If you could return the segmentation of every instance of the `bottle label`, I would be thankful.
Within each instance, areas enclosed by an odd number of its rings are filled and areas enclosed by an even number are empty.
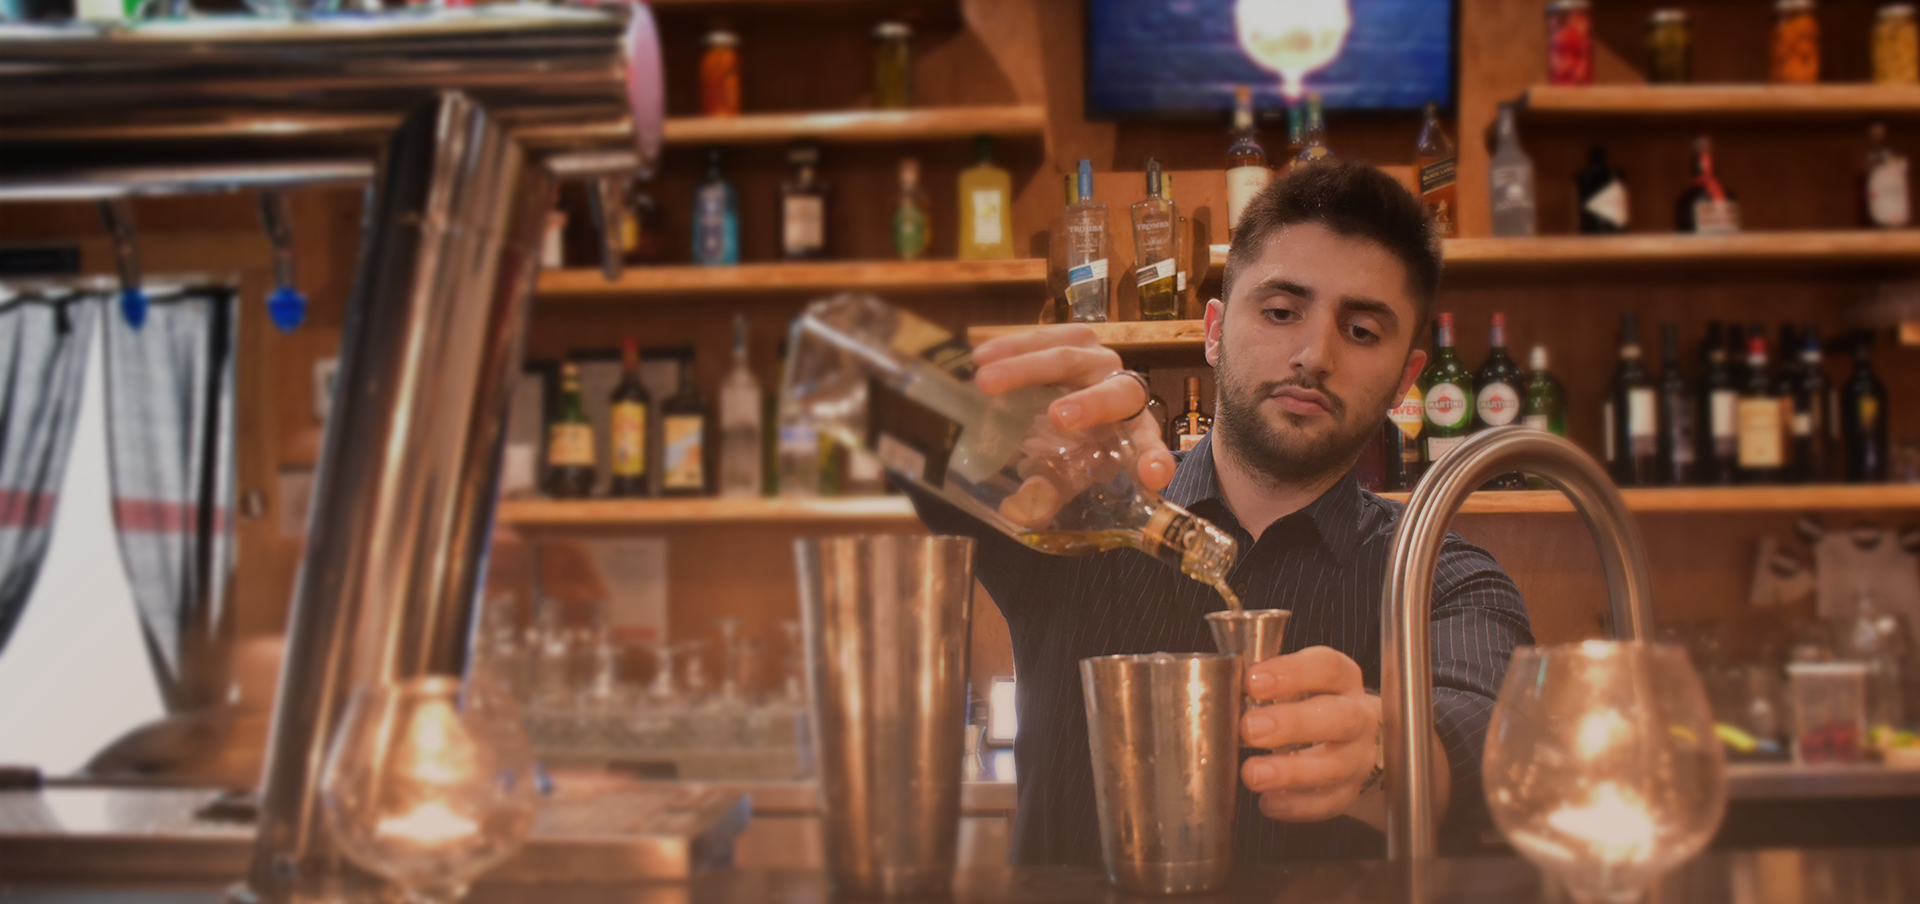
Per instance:
[[[1739,209],[1737,202],[1727,199],[1715,200],[1708,196],[1695,201],[1693,206],[1694,216],[1694,231],[1698,234],[1734,234],[1740,231]]]
[[[695,220],[696,224],[695,249],[697,258],[704,262],[719,262],[726,258],[727,191],[725,185],[711,185],[700,188],[697,193]]]
[[[1179,451],[1190,451],[1201,442],[1208,433],[1205,429],[1198,432],[1182,432],[1178,438]]]
[[[590,425],[573,423],[557,423],[550,426],[548,442],[548,464],[555,467],[593,467],[595,463],[592,429]]]
[[[1176,273],[1176,279],[1175,292],[1185,292],[1187,285],[1187,271],[1181,270]]]
[[[1427,457],[1429,462],[1438,462],[1446,455],[1465,441],[1466,437],[1428,437],[1427,442]]]
[[[1428,389],[1425,396],[1424,409],[1426,419],[1438,427],[1447,428],[1459,425],[1466,420],[1470,410],[1466,393],[1459,386],[1449,383],[1438,383]]]
[[[1857,408],[1861,425],[1863,429],[1870,427],[1875,424],[1878,418],[1880,404],[1878,399],[1872,396],[1864,396],[1859,399]]]
[[[1632,388],[1628,395],[1628,406],[1627,437],[1632,453],[1635,457],[1654,455],[1657,451],[1657,397],[1653,388]]]
[[[1489,384],[1481,390],[1476,400],[1477,413],[1484,424],[1494,427],[1510,425],[1519,417],[1521,409],[1521,401],[1519,393],[1510,384],[1497,382]]]
[[[628,401],[612,404],[610,412],[611,472],[615,477],[638,477],[646,472],[646,433],[647,409],[644,404]]]
[[[1668,412],[1672,427],[1672,445],[1671,458],[1674,463],[1684,466],[1689,466],[1694,462],[1695,456],[1694,445],[1695,439],[1693,414],[1688,403],[1681,401]]]
[[[962,381],[971,380],[975,370],[971,358],[971,349],[962,339],[923,319],[908,313],[900,312],[892,343],[893,349],[900,354],[924,360]]]
[[[1778,468],[1784,459],[1779,405],[1772,397],[1742,398],[1737,404],[1738,432],[1737,464],[1742,468]]]
[[[1622,181],[1614,179],[1587,200],[1584,207],[1588,213],[1607,222],[1620,229],[1626,229],[1629,219],[1628,195]]]
[[[1450,157],[1433,161],[1420,166],[1419,171],[1420,192],[1426,196],[1456,183],[1456,158]]]
[[[1540,414],[1526,415],[1522,420],[1523,427],[1544,431],[1550,431],[1550,419],[1547,415]]]
[[[1490,194],[1493,212],[1498,213],[1521,210],[1532,211],[1535,207],[1533,195],[1533,171],[1530,165],[1514,164],[1497,164],[1489,169]]]
[[[1422,394],[1417,385],[1410,388],[1400,404],[1389,411],[1389,418],[1405,436],[1409,440],[1417,440],[1424,425],[1424,404]]]
[[[887,469],[936,489],[943,488],[952,455],[960,437],[960,425],[937,411],[914,400],[882,381],[870,378],[868,383],[869,399],[867,445],[877,453],[879,462]]]
[[[1094,260],[1069,270],[1068,274],[1069,288],[1107,279],[1108,275],[1108,259],[1103,259]]]
[[[679,490],[705,490],[704,455],[704,418],[699,415],[665,415],[662,426],[663,469],[661,484],[663,488]]]
[[[1263,165],[1233,167],[1226,171],[1228,206],[1228,231],[1236,226],[1245,207],[1272,179],[1272,169]]]
[[[1906,227],[1910,221],[1910,200],[1907,175],[1908,164],[1905,158],[1890,158],[1873,167],[1867,179],[1868,209],[1874,225],[1889,228]]]
[[[1175,261],[1171,258],[1167,258],[1154,263],[1136,269],[1136,285],[1143,288],[1155,282],[1172,278],[1175,274]]]
[[[1792,435],[1798,438],[1812,437],[1813,433],[1813,418],[1810,412],[1797,411],[1792,414]]]
[[[1711,436],[1716,440],[1733,440],[1737,435],[1735,412],[1737,397],[1733,390],[1715,389],[1710,394]],[[1725,454],[1733,450],[1729,446],[1719,454]]]
[[[807,195],[794,195],[783,198],[783,248],[789,255],[816,252],[824,248],[824,205],[822,197]]]
[[[997,245],[1004,240],[1002,221],[1003,200],[999,189],[975,189],[970,194],[973,215],[971,243],[975,245]]]

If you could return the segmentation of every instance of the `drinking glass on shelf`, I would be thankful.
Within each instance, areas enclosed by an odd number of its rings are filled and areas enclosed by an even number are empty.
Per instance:
[[[1700,679],[1681,649],[1670,645],[1592,641],[1585,643],[1521,648],[1515,652],[1492,716],[1484,765],[1485,788],[1491,814],[1515,848],[1564,884],[1581,904],[1623,904],[1637,900],[1656,878],[1704,849],[1723,817],[1727,799],[1724,758]]]
[[[416,904],[450,904],[462,898],[475,877],[517,851],[531,829],[537,800],[533,760],[514,706],[484,686],[448,677],[425,677],[356,690],[322,771],[321,798],[328,830],[348,858],[394,883]]]
[[[739,653],[737,646],[737,633],[741,620],[737,617],[720,617],[712,620],[722,634],[722,664],[723,668],[720,692],[721,703],[729,706],[740,702],[740,686],[737,680]]]

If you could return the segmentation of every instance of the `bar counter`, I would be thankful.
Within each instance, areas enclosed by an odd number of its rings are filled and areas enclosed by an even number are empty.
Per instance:
[[[1210,894],[1161,898],[1123,894],[1109,887],[1098,870],[1078,868],[971,868],[958,872],[951,904],[1237,904],[1563,904],[1571,899],[1531,864],[1519,859],[1499,857],[1433,861],[1420,868],[1378,861],[1350,861],[1239,868],[1230,887]],[[1867,849],[1782,849],[1704,855],[1668,874],[1645,900],[1650,904],[1896,904],[1920,900],[1920,847]],[[824,873],[816,870],[728,869],[698,873],[689,883],[573,885],[484,883],[466,900],[470,904],[825,904],[832,900]],[[222,887],[203,885],[10,884],[0,876],[0,900],[10,904],[225,904]]]

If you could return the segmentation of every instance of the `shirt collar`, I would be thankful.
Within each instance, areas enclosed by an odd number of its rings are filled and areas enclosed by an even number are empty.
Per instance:
[[[1302,515],[1313,525],[1327,551],[1338,561],[1345,562],[1359,545],[1362,496],[1356,476],[1351,470],[1320,496],[1295,514]],[[1177,463],[1175,476],[1161,495],[1167,500],[1188,510],[1212,502],[1224,516],[1232,517],[1222,498],[1211,448],[1212,435],[1208,434],[1188,452],[1175,452]]]

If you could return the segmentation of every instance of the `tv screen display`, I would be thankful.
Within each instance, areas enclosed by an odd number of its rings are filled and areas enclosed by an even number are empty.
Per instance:
[[[1234,87],[1243,84],[1252,88],[1256,108],[1268,115],[1287,106],[1289,94],[1319,93],[1325,109],[1386,111],[1416,109],[1431,101],[1450,108],[1454,90],[1453,0],[1087,0],[1087,114],[1096,119],[1210,118],[1232,109]]]

